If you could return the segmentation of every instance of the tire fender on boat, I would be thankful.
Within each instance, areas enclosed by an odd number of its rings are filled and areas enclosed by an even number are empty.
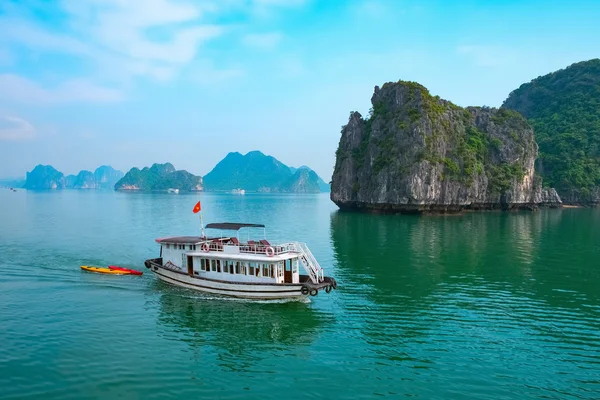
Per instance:
[[[333,288],[331,285],[330,285],[326,287],[325,290],[326,293],[330,293]]]
[[[205,252],[209,252],[210,250],[208,243],[204,243],[202,246],[202,250]]]
[[[304,295],[308,295],[309,293],[309,288],[305,285],[304,284],[301,288],[301,293]]]
[[[273,257],[275,255],[275,251],[274,251],[273,247],[270,246],[266,248],[265,253],[268,257]]]
[[[316,296],[318,293],[318,289],[313,289],[310,291],[310,295],[312,296]]]

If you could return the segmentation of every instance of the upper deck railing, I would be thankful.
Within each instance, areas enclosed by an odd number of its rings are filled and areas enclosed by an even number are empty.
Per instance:
[[[204,242],[200,247],[201,251],[225,252],[225,248],[228,247],[238,248],[239,252],[245,254],[268,255],[266,256],[280,255],[292,253],[300,253],[300,250],[295,243],[289,243],[274,245],[258,242],[252,243],[224,243],[220,241],[211,241],[209,242]]]

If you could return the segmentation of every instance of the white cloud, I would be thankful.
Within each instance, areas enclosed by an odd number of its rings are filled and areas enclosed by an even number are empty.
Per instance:
[[[19,117],[6,115],[0,115],[0,140],[5,141],[18,141],[32,139],[35,135],[36,131],[33,125],[29,122]]]
[[[133,78],[143,77],[159,81],[169,81],[177,78],[196,64],[208,61],[209,66],[201,68],[197,82],[207,83],[219,82],[244,75],[243,67],[224,65],[214,68],[215,63],[204,54],[203,46],[227,34],[243,35],[249,27],[214,24],[214,17],[242,12],[251,15],[274,12],[282,8],[303,6],[308,0],[207,0],[200,2],[192,0],[145,0],[141,2],[126,0],[59,0],[55,3],[39,2],[28,4],[18,1],[8,2],[6,7],[0,7],[0,49],[15,49],[14,55],[26,54],[35,57],[48,54],[66,55],[74,58],[78,76],[83,76],[87,79],[73,80],[69,77],[74,70],[67,68],[59,70],[46,69],[38,70],[40,82],[33,82],[30,76],[0,75],[0,99],[12,98],[18,101],[37,101],[45,103],[60,103],[76,101],[114,101],[123,98],[118,91],[102,86],[99,82],[117,85],[124,89],[124,85],[133,83]],[[268,50],[276,47],[283,37],[279,32],[251,33],[241,37],[241,42],[254,48]],[[62,25],[52,25],[39,18],[43,11],[62,12],[65,17]],[[51,75],[62,75],[68,80],[49,89],[43,82]],[[0,51],[0,63],[12,61],[5,52]]]
[[[457,52],[471,58],[476,65],[482,67],[496,67],[512,63],[517,59],[515,51],[505,47],[489,45],[464,45],[457,48]]]
[[[277,32],[271,32],[273,33],[253,34],[249,34],[243,37],[242,41],[245,45],[259,49],[264,50],[269,50],[273,49],[278,45],[282,38],[281,33]]]
[[[191,2],[176,2],[165,0],[146,0],[141,7],[139,3],[126,0],[63,0],[61,4],[68,17],[68,27],[59,32],[52,30],[40,23],[33,23],[22,18],[21,13],[7,14],[0,17],[0,45],[17,44],[32,49],[77,56],[93,65],[105,69],[96,73],[113,75],[115,70],[122,74],[149,76],[156,79],[165,80],[174,77],[180,69],[195,58],[203,44],[224,34],[226,27],[203,23],[200,19],[205,12],[216,11],[211,4],[198,5]]]
[[[20,76],[9,74],[0,74],[0,100],[6,100],[29,103],[40,104],[48,104],[65,103],[85,101],[92,102],[112,102],[122,100],[122,96],[120,92],[116,90],[97,86],[85,79],[73,79],[60,84],[52,88],[45,88],[35,82]]]

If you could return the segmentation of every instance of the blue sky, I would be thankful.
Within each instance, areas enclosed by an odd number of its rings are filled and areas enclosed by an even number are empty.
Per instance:
[[[0,5],[0,177],[22,177],[38,163],[51,164],[66,174],[107,164],[123,170],[169,161],[177,167],[203,176],[230,151],[245,152],[258,149],[292,166],[309,165],[325,179],[330,179],[341,128],[352,109],[367,113],[374,86],[401,79],[418,81],[435,94],[459,104],[499,106],[513,88],[536,77],[580,61],[600,57],[600,1],[546,1],[354,0],[207,0],[58,0],[1,0]]]

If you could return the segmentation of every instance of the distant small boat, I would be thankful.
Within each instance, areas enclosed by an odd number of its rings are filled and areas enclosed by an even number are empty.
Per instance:
[[[170,188],[166,191],[169,193],[173,193],[177,194],[179,193],[179,189],[176,189]]]
[[[236,189],[232,190],[233,195],[234,194],[238,194],[243,195],[245,194],[245,190],[243,189]]]
[[[112,270],[121,271],[127,272],[128,273],[132,275],[140,275],[144,274],[140,271],[137,271],[137,270],[120,267],[112,265],[109,265],[108,268]]]
[[[90,272],[109,274],[118,275],[127,275],[131,274],[131,273],[124,271],[101,267],[87,266],[81,266],[80,268],[83,270]]]

